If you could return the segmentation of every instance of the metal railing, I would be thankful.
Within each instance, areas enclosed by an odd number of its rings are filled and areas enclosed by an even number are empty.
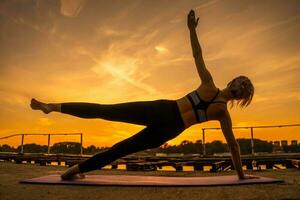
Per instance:
[[[23,133],[19,134],[15,134],[3,137],[0,138],[0,140],[2,139],[6,139],[11,137],[20,136],[21,136],[21,148],[20,153],[23,153],[24,137],[24,136],[31,135],[48,135],[48,148],[47,152],[49,155],[50,151],[50,137],[54,135],[80,135],[80,156],[82,156],[83,152],[83,148],[82,144],[83,138],[83,133],[35,133],[37,134],[31,133]]]
[[[257,126],[246,126],[236,127],[232,127],[232,129],[250,129],[251,141],[251,154],[253,155],[255,154],[254,149],[254,129],[257,128],[276,128],[287,127],[291,127],[300,126],[300,124],[288,124],[284,125],[275,125]],[[206,155],[205,142],[205,131],[208,130],[219,130],[222,128],[213,127],[210,127],[206,128],[202,128],[202,133],[203,143],[202,141],[203,149],[203,155]]]
[[[24,136],[29,135],[48,135],[48,155],[50,152],[50,139],[51,135],[80,135],[80,154],[82,157],[83,151],[82,141],[83,139],[83,133],[37,133],[38,134],[30,133],[25,133],[21,134],[15,134],[3,137],[0,138],[0,140],[3,139],[4,139],[17,136],[21,136],[21,149],[20,153],[23,153],[24,137]],[[293,127],[297,126],[300,127],[300,124],[288,124],[284,125],[276,125],[256,126],[246,126],[236,127],[232,127],[232,129],[250,129],[251,141],[251,152],[253,156],[255,154],[254,147],[254,129],[263,128],[274,128],[289,127]],[[203,155],[206,155],[205,140],[205,136],[206,130],[219,130],[222,128],[214,127],[209,127],[207,128],[202,128],[202,134],[203,142],[202,140]]]

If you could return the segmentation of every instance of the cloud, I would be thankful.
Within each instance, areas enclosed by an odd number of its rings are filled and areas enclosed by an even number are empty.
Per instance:
[[[102,75],[104,71],[108,72],[114,79],[112,80],[116,85],[118,88],[127,87],[120,81],[126,81],[124,82],[132,85],[142,90],[145,90],[149,95],[153,94],[157,92],[154,88],[149,85],[146,84],[139,80],[134,78],[137,72],[137,69],[140,67],[138,58],[134,58],[127,56],[121,54],[123,53],[118,53],[118,49],[111,47],[113,48],[99,58],[95,58],[94,56],[90,54],[91,58],[97,63],[97,65],[92,67],[91,70],[96,73]]]
[[[70,17],[76,17],[84,7],[87,1],[88,0],[60,0],[61,4],[61,11],[62,15]]]
[[[244,74],[252,79],[256,89],[251,110],[244,119],[240,110],[232,112],[237,116],[236,120],[244,122],[258,118],[257,113],[263,111],[266,116],[270,116],[267,120],[280,119],[273,113],[278,112],[292,117],[297,116],[300,84],[299,79],[299,24],[299,3],[295,1],[288,4],[280,2],[257,1],[245,2],[232,0],[225,3],[221,1],[174,1],[171,6],[169,1],[120,1],[112,2],[75,0],[49,1],[12,1],[3,2],[0,8],[2,32],[0,34],[1,45],[0,92],[1,120],[9,123],[3,123],[1,128],[9,130],[9,126],[18,126],[17,116],[34,117],[34,112],[28,112],[31,96],[46,101],[72,101],[115,102],[174,97],[179,98],[197,86],[200,82],[192,55],[189,34],[186,24],[186,15],[190,8],[194,8],[201,19],[197,30],[205,61],[217,85],[225,85],[235,75]],[[107,144],[111,140],[111,133],[121,127],[117,124],[101,133]],[[59,128],[57,121],[54,125],[51,117],[37,120],[45,128],[52,125]],[[98,134],[101,126],[92,124],[87,131],[91,135]],[[127,127],[122,128],[119,136],[126,136]],[[29,129],[34,129],[34,124],[28,124]],[[92,128],[99,131],[92,134]]]
[[[155,50],[159,53],[165,53],[169,51],[168,49],[162,46],[155,46]]]
[[[39,118],[38,121],[38,125],[43,126],[50,126],[56,123],[48,118],[44,117],[41,118]]]
[[[207,9],[209,7],[214,6],[220,1],[218,0],[212,0],[208,1],[205,2],[204,0],[204,3],[201,4],[196,7],[195,10],[199,10],[201,13],[201,10]]]
[[[134,32],[127,30],[120,30],[111,26],[108,26],[103,24],[103,25],[97,28],[97,35],[99,38],[108,37],[120,36],[124,36],[128,37],[126,36],[132,37],[134,34]]]

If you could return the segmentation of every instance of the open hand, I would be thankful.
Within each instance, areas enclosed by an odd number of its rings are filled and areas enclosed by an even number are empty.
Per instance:
[[[187,17],[187,21],[188,27],[189,29],[196,28],[198,24],[199,18],[199,16],[196,21],[195,17],[195,13],[194,10],[191,10],[188,15]]]
[[[77,173],[79,174],[67,175],[61,175],[61,179],[64,180],[71,180],[80,179],[84,179],[85,177],[86,176],[82,173]]]
[[[259,177],[251,175],[244,175],[244,177],[240,179],[259,179]]]

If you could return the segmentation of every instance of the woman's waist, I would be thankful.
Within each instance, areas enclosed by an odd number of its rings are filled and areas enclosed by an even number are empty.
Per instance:
[[[195,117],[195,112],[192,105],[187,96],[187,95],[181,98],[176,100],[181,117],[184,122],[186,128],[187,128],[197,123],[197,121]]]
[[[173,125],[174,126],[179,125],[183,130],[186,127],[184,119],[182,117],[181,111],[177,100],[163,99],[157,100],[160,101],[164,104],[166,105],[161,108],[163,111],[165,107],[169,111],[164,113],[167,114],[167,116],[164,116],[167,118],[168,124],[170,121]]]
[[[176,100],[178,107],[181,113],[182,114],[193,111],[193,107],[186,94],[184,97],[183,95],[183,97]]]

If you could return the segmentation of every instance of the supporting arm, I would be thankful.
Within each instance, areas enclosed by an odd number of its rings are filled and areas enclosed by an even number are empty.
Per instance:
[[[236,140],[232,130],[232,124],[230,116],[227,110],[225,111],[224,111],[223,115],[220,121],[222,131],[224,135],[230,150],[233,163],[234,166],[236,171],[239,178],[239,179],[243,179],[245,178],[242,167],[242,163],[241,158],[239,146]]]

